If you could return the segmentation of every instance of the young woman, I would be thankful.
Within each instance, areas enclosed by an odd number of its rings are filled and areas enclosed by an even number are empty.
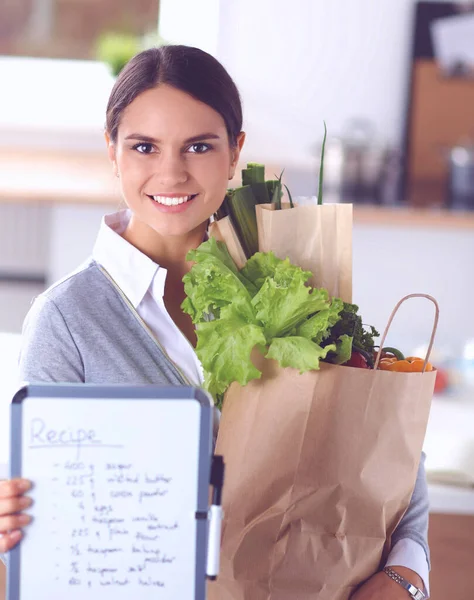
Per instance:
[[[105,137],[112,167],[119,180],[128,209],[104,217],[90,260],[37,298],[25,321],[20,366],[21,379],[33,382],[68,382],[146,384],[201,384],[201,368],[194,351],[196,337],[191,319],[179,309],[184,297],[182,278],[191,266],[185,259],[188,251],[199,246],[205,237],[209,219],[223,201],[229,180],[233,178],[245,137],[242,131],[242,108],[236,86],[222,65],[208,54],[198,49],[182,46],[169,46],[142,52],[129,62],[118,78],[108,102]],[[411,506],[396,532],[394,549],[389,561],[395,570],[420,588],[427,579],[427,494],[422,464]],[[28,480],[0,482],[0,552],[8,551],[21,540],[21,528],[31,520],[20,512],[30,505]],[[409,596],[405,589],[381,571],[374,575],[355,595],[356,600],[403,600]]]

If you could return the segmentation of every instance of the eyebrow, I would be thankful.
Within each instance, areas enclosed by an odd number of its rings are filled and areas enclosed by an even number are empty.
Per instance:
[[[207,132],[191,137],[184,141],[184,143],[191,143],[204,140],[215,139],[220,139],[220,136],[214,133]],[[125,140],[133,139],[151,143],[160,143],[160,140],[149,136],[138,133],[133,133],[125,138]]]

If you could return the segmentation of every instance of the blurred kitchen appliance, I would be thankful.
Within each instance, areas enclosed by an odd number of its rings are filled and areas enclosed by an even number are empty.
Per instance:
[[[347,122],[343,134],[339,137],[335,137],[328,134],[325,150],[324,173],[324,185],[325,201],[329,203],[347,202],[352,203],[385,203],[390,192],[388,189],[390,182],[397,178],[398,154],[376,139],[375,131],[371,122],[365,119],[353,119]],[[321,154],[321,144],[316,149],[318,159]]]

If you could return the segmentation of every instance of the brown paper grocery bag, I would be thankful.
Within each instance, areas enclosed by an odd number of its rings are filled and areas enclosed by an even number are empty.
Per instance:
[[[348,600],[358,586],[377,571],[390,548],[390,538],[408,506],[415,484],[437,372],[403,373],[353,368],[321,363],[321,369],[300,375],[296,369],[281,369],[277,363],[260,357],[261,378],[242,387],[234,383],[226,394],[215,453],[224,455],[226,470],[223,503],[225,513],[221,549],[221,568],[218,580],[208,585],[208,599],[213,600]],[[436,304],[436,319],[427,359],[432,348],[438,316]]]
[[[330,297],[338,297],[347,302],[352,302],[352,204],[334,204],[299,206],[292,208],[288,204],[282,203],[282,210],[275,210],[275,204],[262,204],[256,206],[259,248],[263,252],[273,251],[280,259],[289,258],[292,263],[312,272],[314,277],[308,283],[314,287],[322,287],[328,290]]]
[[[242,269],[247,261],[247,259],[235,230],[235,229],[229,216],[227,216],[213,222],[209,226],[208,231],[209,235],[213,237],[218,241],[225,243],[232,258],[238,269]]]

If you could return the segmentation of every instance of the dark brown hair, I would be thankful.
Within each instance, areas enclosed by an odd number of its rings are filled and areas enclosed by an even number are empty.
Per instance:
[[[162,47],[148,49],[138,54],[130,60],[120,73],[112,90],[107,107],[106,127],[112,141],[116,142],[122,113],[138,95],[161,84],[169,85],[188,94],[211,107],[221,115],[225,122],[231,146],[236,146],[238,136],[242,129],[242,108],[239,93],[235,84],[225,68],[211,55],[197,48],[180,45],[167,45]]]

